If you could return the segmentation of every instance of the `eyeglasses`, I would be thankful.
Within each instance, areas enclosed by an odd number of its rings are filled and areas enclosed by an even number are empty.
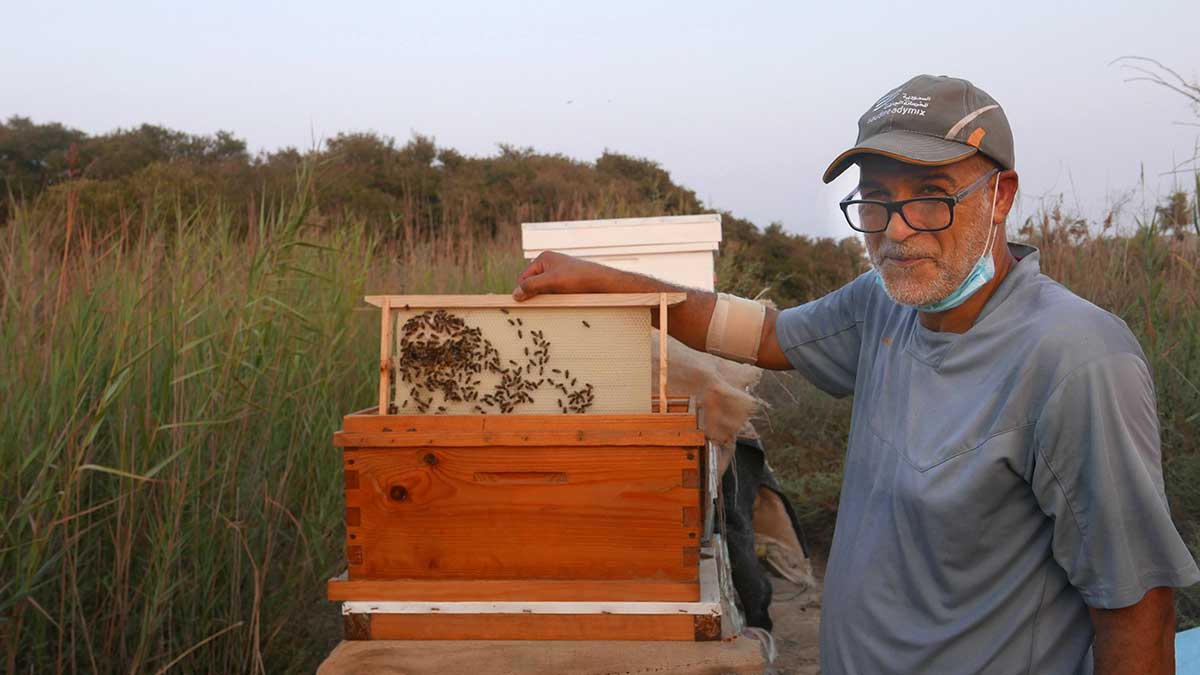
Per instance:
[[[960,192],[950,196],[926,196],[897,201],[887,201],[864,199],[850,199],[860,188],[855,189],[839,202],[842,211],[851,228],[862,233],[876,233],[885,231],[894,212],[899,212],[905,223],[914,230],[928,232],[940,231],[950,227],[953,223],[954,207],[966,197],[980,188],[992,177],[1001,172],[994,168],[980,177]]]

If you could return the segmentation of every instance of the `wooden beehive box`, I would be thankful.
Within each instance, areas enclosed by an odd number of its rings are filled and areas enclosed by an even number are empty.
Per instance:
[[[701,559],[703,477],[709,468],[691,400],[665,396],[666,363],[661,363],[657,397],[650,396],[650,314],[682,300],[683,294],[626,295],[542,296],[518,305],[506,296],[386,296],[368,299],[383,309],[379,407],[347,416],[333,443],[342,449],[346,506],[346,574],[329,583],[329,598],[354,603],[399,603],[408,609],[370,630],[347,619],[348,636],[399,639],[559,639],[584,637],[687,639],[714,635],[711,602],[692,612],[702,600]],[[501,373],[471,372],[433,378],[445,385],[430,401],[428,392],[412,391],[416,371],[403,358],[431,352],[411,349],[413,341],[438,342],[407,326],[430,323],[438,312],[450,335],[467,336],[449,352],[455,358],[482,353],[504,366]],[[509,615],[494,606],[482,620],[469,613],[437,617],[439,609],[421,603],[515,603],[693,603],[657,614],[644,608],[611,620],[612,608],[565,620],[563,607],[536,617]],[[508,386],[519,368],[532,401],[476,407],[495,387]],[[595,385],[588,404],[562,405],[563,387],[578,392],[584,380]],[[531,344],[495,337],[497,331],[512,335],[541,334],[532,356],[524,352]],[[554,380],[560,388],[532,385],[550,372],[570,369],[571,378]],[[553,338],[554,348],[548,360],[537,346]],[[633,380],[638,391],[620,389]],[[449,359],[435,348],[433,358]],[[542,395],[557,401],[547,407]]]

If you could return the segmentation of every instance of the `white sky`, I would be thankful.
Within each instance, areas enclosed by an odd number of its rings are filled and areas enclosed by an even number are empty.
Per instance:
[[[1182,97],[1147,84],[1122,82],[1128,74],[1108,62],[1127,53],[1155,57],[1195,81],[1200,70],[1200,1],[843,3],[617,2],[235,2],[173,3],[144,1],[100,3],[18,3],[4,9],[5,39],[0,42],[0,117],[18,114],[98,133],[148,122],[200,134],[228,128],[257,150],[292,145],[304,148],[339,131],[375,130],[404,140],[415,130],[469,154],[491,154],[499,141],[592,161],[606,148],[656,160],[708,203],[764,225],[779,220],[792,232],[838,236],[850,235],[834,204],[854,183],[853,171],[829,187],[819,181],[826,163],[855,140],[857,116],[883,93],[920,71],[970,78],[1000,101],[1013,124],[1025,211],[1041,196],[1065,193],[1066,203],[1097,217],[1118,193],[1137,188],[1143,173],[1150,196],[1168,191],[1176,179],[1161,175],[1195,152],[1200,126]]]

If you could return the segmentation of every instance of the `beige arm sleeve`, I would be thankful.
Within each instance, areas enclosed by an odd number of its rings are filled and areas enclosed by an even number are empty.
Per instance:
[[[739,362],[753,364],[757,361],[762,328],[765,319],[766,308],[758,302],[719,292],[707,333],[705,348],[709,353]]]

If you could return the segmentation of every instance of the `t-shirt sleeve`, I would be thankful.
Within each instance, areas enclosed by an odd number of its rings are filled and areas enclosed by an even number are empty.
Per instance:
[[[1143,358],[1130,352],[1103,356],[1075,368],[1054,388],[1034,429],[1036,453],[1031,483],[1042,510],[1053,519],[1052,554],[1089,606],[1106,610],[1134,605],[1153,587],[1184,587],[1200,581],[1200,571],[1172,522],[1163,484],[1159,432],[1152,381]]]
[[[846,396],[854,391],[861,340],[861,319],[863,308],[858,299],[871,289],[863,286],[868,273],[837,290],[811,302],[784,310],[777,317],[775,334],[781,349],[793,367],[821,390],[838,397]]]

